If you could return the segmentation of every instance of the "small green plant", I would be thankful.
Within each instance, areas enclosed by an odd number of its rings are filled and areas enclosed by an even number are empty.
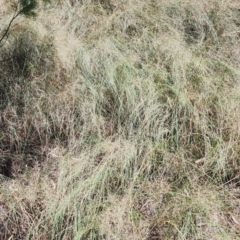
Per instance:
[[[0,38],[0,48],[3,44],[4,40],[8,37],[10,29],[15,19],[21,15],[24,15],[28,17],[32,16],[36,16],[35,10],[37,6],[37,1],[35,0],[20,0],[15,6],[14,8],[15,12],[13,16],[5,30],[4,29],[2,35]]]

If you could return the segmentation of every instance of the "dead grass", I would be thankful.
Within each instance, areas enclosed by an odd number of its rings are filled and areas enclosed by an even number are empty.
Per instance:
[[[56,1],[46,5],[40,2],[37,20],[19,18],[14,25],[7,41],[0,50],[1,60],[10,59],[0,63],[0,171],[1,176],[0,215],[0,239],[117,239],[240,239],[239,187],[240,99],[239,45],[240,7],[238,1],[191,1],[185,0],[157,1],[114,1],[69,1]],[[0,22],[1,30],[11,15],[11,8],[4,8]]]

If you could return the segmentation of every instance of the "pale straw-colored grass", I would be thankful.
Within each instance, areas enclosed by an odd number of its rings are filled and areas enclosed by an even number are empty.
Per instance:
[[[101,0],[63,1],[58,0],[47,4],[39,3],[37,19],[18,18],[7,41],[0,50],[2,58],[12,58],[0,65],[0,150],[1,169],[0,224],[1,239],[75,239],[141,240],[166,239],[240,239],[239,185],[240,103],[239,40],[240,14],[238,1],[191,1],[187,0],[153,1],[130,0],[126,1]],[[12,14],[10,6],[0,20],[1,30]]]

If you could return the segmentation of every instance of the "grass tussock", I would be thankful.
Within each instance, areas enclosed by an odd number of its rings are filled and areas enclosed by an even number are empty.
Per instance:
[[[0,174],[1,179],[0,212],[0,239],[110,239],[182,239],[240,239],[239,182],[240,130],[238,120],[240,116],[240,73],[239,69],[240,59],[240,6],[237,0],[223,1],[193,1],[183,0],[157,1],[70,0],[66,1],[53,1],[47,4],[39,3],[36,19],[18,18],[0,52]],[[12,10],[8,3],[4,3],[0,25],[3,30]]]

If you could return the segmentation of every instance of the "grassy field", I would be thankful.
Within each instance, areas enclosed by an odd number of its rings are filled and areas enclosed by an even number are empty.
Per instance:
[[[8,38],[0,48],[0,240],[19,240],[23,239],[42,240],[199,240],[240,239],[240,4],[239,0],[144,0],[55,0],[47,4],[39,3],[36,18],[17,17],[13,25]],[[4,29],[12,16],[14,0],[4,2],[0,0],[0,31]]]

